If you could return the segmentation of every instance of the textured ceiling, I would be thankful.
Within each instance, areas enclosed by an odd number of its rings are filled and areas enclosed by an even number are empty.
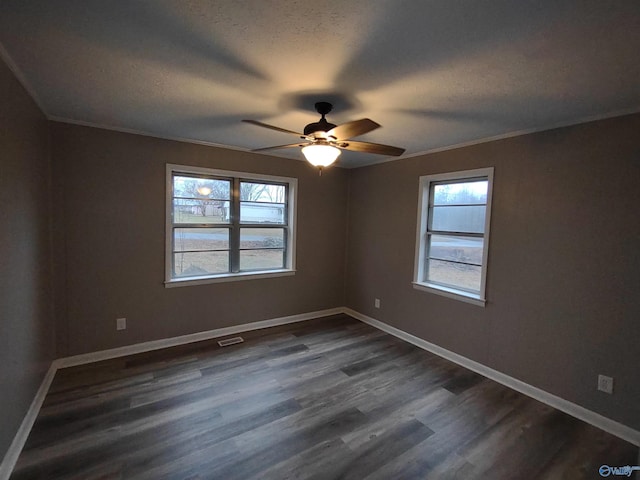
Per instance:
[[[249,0],[196,1],[0,0],[0,41],[6,58],[50,118],[245,149],[290,143],[290,136],[239,122],[246,117],[298,131],[319,117],[313,110],[314,101],[328,100],[336,104],[328,119],[337,124],[366,116],[384,126],[357,139],[405,147],[408,155],[526,131],[537,130],[640,110],[640,2],[636,0],[533,1],[377,0],[277,1]],[[340,165],[354,168],[388,158],[344,151]],[[273,155],[302,159],[298,148],[273,151]]]

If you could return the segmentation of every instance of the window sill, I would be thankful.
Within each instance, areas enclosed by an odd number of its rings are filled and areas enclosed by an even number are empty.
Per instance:
[[[193,277],[182,279],[174,279],[164,282],[166,288],[178,287],[216,283],[220,283],[237,281],[279,277],[295,275],[296,271],[288,269],[277,270],[223,274],[211,276]]]
[[[480,297],[479,295],[438,285],[415,282],[412,282],[414,289],[425,291],[461,301],[479,306],[484,307],[486,303],[486,299]]]

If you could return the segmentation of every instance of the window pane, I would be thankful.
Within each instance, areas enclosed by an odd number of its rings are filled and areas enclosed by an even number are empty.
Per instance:
[[[242,202],[240,208],[240,219],[241,223],[257,223],[280,224],[284,224],[284,218],[285,204],[275,203]]]
[[[429,235],[429,257],[444,260],[450,260],[459,262],[470,263],[481,266],[482,264],[484,239],[480,238],[476,238],[455,236],[435,235]]]
[[[430,230],[435,231],[441,231],[473,233],[484,233],[485,218],[486,206],[436,206],[431,209],[432,222]]]
[[[211,200],[183,199],[173,199],[173,224],[180,224],[189,223],[204,224],[229,223],[229,202],[225,201]]]
[[[437,260],[428,260],[427,269],[427,280],[446,285],[473,291],[479,293],[481,282],[481,267],[454,263]]]
[[[265,250],[240,250],[240,270],[246,270],[275,269],[284,267],[284,257],[282,249],[269,249]]]
[[[259,183],[242,181],[240,184],[240,201],[275,203],[284,204],[286,201],[286,190],[284,185],[276,185],[265,183]]]
[[[214,229],[212,228],[176,228],[174,231],[174,242],[173,247],[174,251],[201,250],[229,250],[229,229],[223,228]]]
[[[438,184],[434,185],[434,205],[450,205],[473,204],[486,204],[488,184],[488,180],[475,181],[456,183]]]
[[[245,249],[276,248],[284,248],[284,228],[242,228],[240,236],[240,248]]]
[[[230,200],[231,182],[228,180],[224,180],[204,178],[200,178],[188,176],[182,176],[176,175],[173,180],[173,196],[189,198],[215,200]]]
[[[229,255],[228,251],[214,251],[212,252],[194,252],[174,253],[174,277],[198,276],[229,272]]]

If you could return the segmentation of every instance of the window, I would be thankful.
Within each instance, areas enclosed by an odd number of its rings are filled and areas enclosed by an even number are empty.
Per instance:
[[[481,169],[420,177],[420,185],[416,250],[414,273],[414,287],[477,304],[484,305],[493,174],[493,168]]]
[[[293,274],[295,254],[295,211],[296,179],[173,165],[167,165],[167,195],[166,282],[167,286],[226,281]]]

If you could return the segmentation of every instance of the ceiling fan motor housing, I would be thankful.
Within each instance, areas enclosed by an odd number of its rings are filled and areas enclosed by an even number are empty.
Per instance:
[[[311,123],[305,126],[304,131],[304,135],[307,136],[319,131],[327,132],[332,129],[336,127],[336,125],[328,122],[323,118],[317,122]]]
[[[318,102],[314,104],[316,111],[323,117],[317,122],[311,123],[305,126],[304,131],[304,135],[307,136],[319,131],[327,132],[332,129],[336,127],[336,125],[326,121],[325,116],[327,114],[331,111],[333,107],[331,103],[327,102]]]

